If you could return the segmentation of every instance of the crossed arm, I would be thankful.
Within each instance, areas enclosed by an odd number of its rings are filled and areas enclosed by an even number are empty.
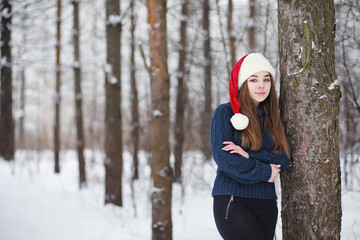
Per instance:
[[[230,153],[234,154],[238,154],[248,159],[250,158],[250,157],[249,153],[244,150],[239,146],[235,144],[231,141],[226,141],[222,143],[225,145],[222,149],[224,151],[230,152]],[[279,174],[281,170],[281,164],[272,163],[271,164],[269,160],[267,161],[264,159],[259,158],[264,162],[266,162],[270,164],[272,172],[271,175],[270,180],[269,178],[268,182],[274,182],[274,181]],[[258,152],[261,154],[253,153],[252,154],[252,155],[255,159],[257,154],[258,155],[263,154],[264,153]],[[287,168],[288,164],[286,164],[286,162],[284,167]],[[270,154],[272,152],[266,152]]]

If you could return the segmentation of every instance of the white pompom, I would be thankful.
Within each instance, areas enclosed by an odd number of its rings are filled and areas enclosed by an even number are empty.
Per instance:
[[[249,122],[249,121],[248,117],[240,113],[237,113],[233,115],[230,120],[234,128],[238,130],[242,130],[246,128],[248,126]]]

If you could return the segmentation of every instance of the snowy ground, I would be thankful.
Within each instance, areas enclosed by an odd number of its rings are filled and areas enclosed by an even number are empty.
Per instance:
[[[77,170],[76,151],[64,151],[61,156],[61,174],[53,174],[54,165],[52,152],[37,153],[28,151],[24,152],[17,151],[15,163],[8,163],[0,158],[0,240],[59,240],[68,239],[105,240],[109,239],[136,240],[151,240],[151,204],[149,200],[151,186],[150,171],[145,154],[141,154],[140,178],[134,185],[134,194],[132,194],[130,183],[131,156],[125,152],[124,159],[123,195],[124,201],[124,208],[104,204],[104,189],[103,182],[104,176],[103,157],[102,153],[86,151],[88,187],[79,191]],[[184,187],[174,183],[173,192],[173,234],[174,240],[221,240],[213,220],[212,209],[211,187],[215,174],[215,167],[213,163],[204,164],[198,154],[189,151],[184,158]],[[343,216],[342,239],[360,239],[360,197],[358,193],[349,192],[343,194]],[[281,239],[281,229],[280,222],[277,231],[277,239]]]

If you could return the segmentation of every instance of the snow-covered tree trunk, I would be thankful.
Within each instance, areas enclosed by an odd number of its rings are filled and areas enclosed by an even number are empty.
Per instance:
[[[106,100],[105,113],[105,151],[106,155],[105,166],[105,203],[112,203],[119,206],[123,205],[122,198],[122,131],[121,108],[121,61],[121,28],[120,5],[119,0],[106,0],[106,28],[107,50],[106,78],[105,83]]]
[[[150,26],[149,35],[149,40],[151,60],[150,74],[151,76],[151,107],[152,111],[151,122],[151,131],[152,175],[153,179],[152,202],[152,240],[172,240],[171,200],[172,194],[173,171],[170,166],[169,157],[170,157],[169,134],[169,118],[170,114],[169,101],[169,94],[170,78],[168,73],[167,60],[167,42],[166,19],[166,0],[147,0],[148,16],[147,20]]]
[[[278,0],[279,39],[281,84],[280,97],[282,119],[284,123],[291,151],[292,166],[281,175],[282,195],[282,213],[283,239],[340,239],[341,215],[341,188],[338,133],[338,122],[340,90],[335,71],[334,41],[335,33],[335,16],[334,1],[312,1]]]
[[[11,42],[11,37],[12,9],[12,5],[11,0],[4,0],[0,2],[1,16],[1,92],[0,127],[0,156],[2,156],[7,160],[12,160],[14,157],[15,148],[14,137],[14,122],[12,110],[13,103],[12,100],[12,65]]]
[[[74,57],[74,62],[73,64],[75,80],[75,113],[77,133],[77,149],[79,165],[79,184],[80,188],[86,184],[85,164],[84,151],[85,140],[84,139],[83,123],[82,104],[81,76],[80,56],[79,35],[80,31],[79,26],[79,0],[74,0],[72,1],[74,13],[73,31]]]
[[[56,24],[57,28],[56,39],[56,77],[55,100],[55,107],[54,130],[54,147],[55,169],[55,173],[59,173],[60,171],[60,162],[59,158],[60,146],[60,115],[61,93],[61,61],[60,57],[61,47],[61,10],[62,4],[61,0],[57,0],[57,15]]]
[[[187,90],[186,81],[188,77],[188,73],[187,50],[187,24],[189,15],[188,10],[189,0],[182,0],[182,4],[180,30],[179,55],[178,69],[178,73],[177,80],[178,78],[177,95],[176,102],[175,125],[175,144],[174,148],[175,164],[175,180],[179,182],[181,181],[182,156],[183,152],[184,138],[185,134],[184,129],[185,110],[187,103]]]

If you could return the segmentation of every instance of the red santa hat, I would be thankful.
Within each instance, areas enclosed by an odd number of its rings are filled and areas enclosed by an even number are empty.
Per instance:
[[[229,88],[230,100],[232,108],[234,114],[230,120],[234,128],[238,130],[243,130],[248,126],[249,122],[248,117],[240,113],[241,105],[238,98],[239,94],[239,90],[244,82],[251,76],[256,73],[262,71],[268,71],[275,79],[275,71],[270,63],[262,54],[258,53],[251,53],[246,55],[239,60],[232,69],[231,74]]]

